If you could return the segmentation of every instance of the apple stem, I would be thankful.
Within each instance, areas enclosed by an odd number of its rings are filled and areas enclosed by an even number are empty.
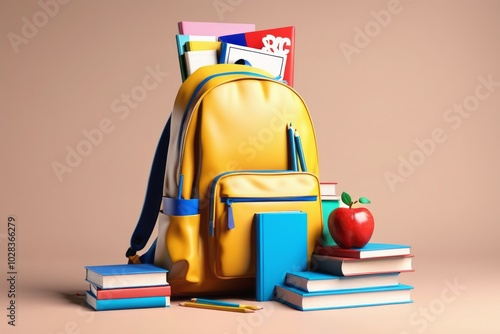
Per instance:
[[[351,202],[349,206],[349,209],[351,209],[352,205],[356,204],[358,201],[357,200],[353,202],[351,200]]]

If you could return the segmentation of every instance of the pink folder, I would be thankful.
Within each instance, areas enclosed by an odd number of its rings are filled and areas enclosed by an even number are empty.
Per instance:
[[[200,22],[186,21],[182,21],[178,23],[179,34],[187,35],[210,36],[215,36],[217,37],[225,35],[255,31],[255,24],[239,23],[210,22]]]

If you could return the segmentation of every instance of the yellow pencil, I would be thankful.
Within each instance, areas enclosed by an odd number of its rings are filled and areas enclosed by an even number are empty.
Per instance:
[[[178,304],[181,306],[199,308],[217,310],[234,312],[247,313],[253,313],[254,311],[249,309],[237,307],[225,306],[214,305],[198,303],[196,302],[182,302]]]
[[[244,308],[252,310],[259,310],[263,308],[261,306],[253,305],[238,304],[236,303],[227,302],[215,300],[198,298],[193,298],[192,297],[191,302],[195,302],[203,304],[215,305],[222,306],[226,306]]]

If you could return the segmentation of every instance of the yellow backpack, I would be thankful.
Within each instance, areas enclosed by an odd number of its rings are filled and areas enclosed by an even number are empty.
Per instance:
[[[253,219],[256,212],[299,210],[307,213],[309,260],[316,242],[321,239],[323,229],[318,172],[319,166],[315,132],[309,112],[303,100],[296,91],[284,83],[271,78],[267,72],[244,65],[221,64],[203,67],[188,77],[179,89],[173,110],[162,134],[155,154],[143,209],[131,239],[131,245],[126,254],[130,263],[153,263],[169,270],[168,279],[174,296],[218,294],[255,290],[255,256]],[[148,251],[139,257],[136,253],[146,246],[156,225],[159,234]],[[283,238],[287,238],[287,231],[283,231]],[[302,159],[297,160],[297,151]]]

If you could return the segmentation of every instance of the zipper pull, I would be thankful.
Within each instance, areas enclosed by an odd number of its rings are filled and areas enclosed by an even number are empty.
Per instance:
[[[234,220],[232,204],[234,202],[230,199],[228,199],[226,200],[227,210],[227,226],[229,230],[233,229],[235,228],[235,224]]]

